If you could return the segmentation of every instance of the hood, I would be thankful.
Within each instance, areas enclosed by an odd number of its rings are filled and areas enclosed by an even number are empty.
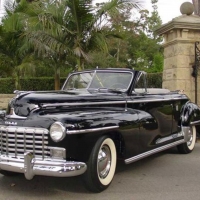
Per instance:
[[[106,102],[117,102],[124,101],[124,94],[110,93],[105,93],[89,92],[86,90],[75,90],[73,91],[53,91],[25,92],[21,93],[11,100],[7,113],[8,115],[10,112],[11,108],[14,108],[14,111],[16,115],[26,117],[34,110],[37,109],[41,109],[49,107],[57,107],[66,106],[70,107],[77,106],[90,105],[95,103],[97,105],[101,105],[103,101],[105,105]]]

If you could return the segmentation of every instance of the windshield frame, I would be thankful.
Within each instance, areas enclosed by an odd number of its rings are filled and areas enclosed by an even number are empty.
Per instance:
[[[87,70],[78,72],[74,72],[70,74],[69,75],[63,85],[61,89],[62,90],[69,90],[64,88],[66,87],[66,86],[70,78],[75,75],[80,74],[89,73],[93,73],[92,77],[86,88],[80,88],[82,89],[78,88],[79,89],[73,88],[76,90],[85,90],[92,91],[97,90],[102,88],[99,88],[90,88],[90,87],[92,83],[94,78],[98,72],[107,73],[105,72],[122,73],[128,73],[132,75],[132,76],[128,85],[126,89],[119,89],[119,91],[127,92],[129,89],[133,81],[134,76],[135,72],[134,70],[128,69],[124,69],[120,68],[118,69],[101,69]],[[103,88],[104,89],[113,90],[110,88]]]

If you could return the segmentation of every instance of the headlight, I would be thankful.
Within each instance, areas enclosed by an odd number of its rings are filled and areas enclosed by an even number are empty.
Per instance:
[[[64,139],[64,138],[66,134],[66,130],[62,123],[60,122],[56,122],[52,124],[50,128],[50,135],[53,141],[58,142]]]

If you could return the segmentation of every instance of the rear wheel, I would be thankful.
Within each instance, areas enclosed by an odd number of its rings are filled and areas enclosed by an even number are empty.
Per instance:
[[[183,154],[186,154],[192,152],[195,146],[196,140],[196,128],[197,127],[193,126],[189,129],[189,141],[184,143],[177,146],[179,152]]]
[[[116,165],[116,148],[114,143],[112,139],[107,136],[102,136],[96,143],[92,151],[88,162],[87,169],[87,170],[84,175],[84,181],[87,189],[93,192],[100,192],[106,189],[110,184],[111,183],[115,173]]]

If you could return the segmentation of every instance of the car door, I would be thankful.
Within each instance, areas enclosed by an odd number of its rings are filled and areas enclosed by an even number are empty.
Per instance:
[[[173,106],[170,94],[152,94],[147,91],[144,77],[139,77],[142,79],[135,86],[134,91],[132,94],[133,105],[134,109],[139,110],[138,116],[139,120],[139,145],[140,143],[139,153],[143,153],[159,147],[170,143],[174,141],[171,133],[172,133]]]
[[[138,108],[144,112],[140,112],[138,118],[139,118],[140,130],[139,138],[140,148],[140,153],[142,153],[153,149],[170,143],[173,142],[173,138],[171,134],[172,130],[172,117],[173,110],[170,101],[164,101],[159,102],[155,101],[156,102],[148,102],[142,105],[142,107],[139,103]],[[151,97],[151,100],[153,100],[153,97]]]

